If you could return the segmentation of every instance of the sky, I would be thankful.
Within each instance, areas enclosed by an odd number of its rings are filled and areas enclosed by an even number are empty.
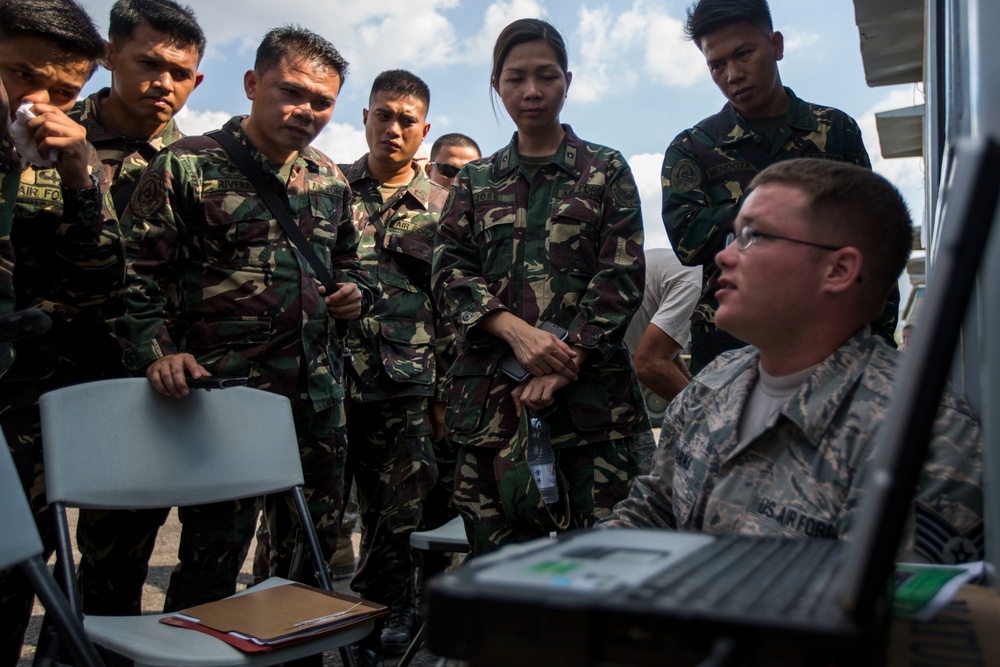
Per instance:
[[[358,0],[241,0],[237,3],[214,0],[185,0],[196,11],[209,43],[200,69],[206,77],[177,119],[181,129],[190,135],[216,129],[232,115],[250,111],[243,87],[243,73],[252,66],[256,47],[266,30],[280,25],[300,24],[331,40],[351,65],[332,119],[314,145],[339,162],[352,162],[367,151],[362,118],[373,78],[381,71],[397,68],[410,70],[428,83],[431,93],[427,147],[442,133],[461,132],[475,138],[486,155],[506,146],[515,128],[498,103],[495,114],[489,93],[490,57],[499,30],[516,18],[537,17],[550,21],[566,38],[573,80],[560,118],[584,139],[618,149],[627,157],[640,189],[647,247],[670,247],[660,217],[660,170],[664,151],[675,135],[722,108],[725,100],[711,79],[701,52],[681,35],[687,0],[408,0],[404,2],[374,2]],[[874,168],[901,189],[919,225],[923,213],[923,172],[920,158],[882,160],[875,127],[875,112],[920,104],[923,94],[913,85],[872,89],[866,86],[852,1],[770,0],[775,27],[785,35],[785,56],[779,67],[783,83],[804,100],[838,107],[858,120]],[[80,0],[105,32],[111,0]],[[110,75],[102,68],[83,91],[88,94],[110,83]]]

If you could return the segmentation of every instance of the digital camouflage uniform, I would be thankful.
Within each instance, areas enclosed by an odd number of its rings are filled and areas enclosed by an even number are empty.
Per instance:
[[[122,223],[127,245],[129,277],[124,297],[129,313],[118,321],[118,333],[132,345],[123,353],[126,366],[138,373],[163,355],[188,352],[215,376],[249,376],[249,385],[291,398],[309,505],[324,552],[330,556],[336,548],[346,452],[341,349],[316,278],[244,175],[212,138],[201,136],[184,138],[163,150],[151,163],[134,192]],[[286,186],[279,178],[279,171],[250,144],[241,126],[242,117],[234,117],[222,128],[246,144],[280,196],[287,197],[294,218],[337,282],[355,282],[362,292],[364,313],[370,308],[375,288],[357,260],[357,241],[348,206],[349,193],[338,167],[320,152],[308,147],[295,158]],[[181,560],[172,577],[166,606],[173,609],[231,594],[252,535],[256,514],[253,498],[224,507],[200,506],[182,514]],[[289,493],[264,500],[271,541],[270,573],[287,575],[298,521]]]
[[[53,328],[45,334],[16,341],[14,362],[0,380],[0,423],[35,515],[47,555],[55,548],[52,520],[45,499],[38,397],[45,391],[76,383],[100,379],[106,373],[102,352],[113,347],[100,307],[120,290],[124,277],[124,258],[120,230],[112,212],[102,208],[102,195],[108,183],[96,155],[91,149],[90,168],[99,186],[78,191],[64,189],[57,169],[17,168],[20,177],[13,215],[8,260],[13,260],[15,310],[38,306],[53,319]],[[0,636],[0,665],[15,662],[30,615],[33,593],[29,583],[18,573],[6,572],[0,581],[0,618],[4,619]],[[4,198],[8,190],[9,171],[4,178]]]
[[[790,89],[784,88],[790,99],[790,106],[772,141],[763,133],[754,131],[748,121],[738,114],[730,102],[719,113],[705,119],[676,137],[666,151],[662,172],[663,204],[662,217],[673,248],[681,262],[690,266],[702,265],[704,269],[702,297],[692,318],[691,371],[695,374],[722,351],[740,347],[746,344],[715,327],[717,267],[714,262],[716,254],[723,249],[727,235],[731,233],[738,208],[753,177],[766,166],[784,160],[807,157],[841,161],[870,168],[870,160],[863,144],[860,128],[850,116],[834,108],[811,104],[796,97]],[[874,324],[877,333],[892,341],[897,320],[899,292],[894,288],[883,314]]]
[[[141,596],[158,530],[166,519],[169,509],[129,511],[81,510],[77,528],[77,543],[82,555],[77,573],[83,611],[87,614],[114,615],[139,614],[141,610]],[[147,140],[127,137],[109,127],[102,117],[100,103],[108,97],[111,89],[105,88],[79,102],[69,116],[86,128],[88,140],[96,150],[110,185],[105,195],[105,207],[111,209],[120,218],[141,175],[151,159],[161,148],[183,137],[172,118],[159,134]],[[108,375],[124,377],[128,374],[121,362],[121,351],[115,344],[112,358],[108,359]],[[103,305],[106,318],[110,320],[124,314],[124,305],[119,297]]]
[[[418,528],[423,502],[439,476],[432,441],[431,400],[447,400],[439,391],[448,367],[452,327],[444,327],[440,335],[430,287],[432,255],[439,217],[448,191],[431,182],[416,163],[412,180],[384,202],[379,182],[368,172],[368,154],[351,165],[341,165],[351,188],[353,221],[360,236],[358,253],[363,265],[382,290],[368,316],[348,324],[349,342],[357,375],[351,386],[348,402],[349,462],[357,492],[361,530],[360,561],[350,587],[366,598],[388,605],[403,605],[412,593],[413,562],[408,535]]]
[[[568,343],[592,350],[578,380],[561,389],[548,416],[559,469],[572,490],[569,528],[591,525],[625,495],[636,472],[635,437],[650,426],[623,337],[630,319],[642,300],[644,281],[643,236],[638,191],[627,163],[618,151],[579,140],[567,124],[565,138],[551,159],[539,168],[530,184],[516,150],[517,134],[508,146],[489,158],[465,164],[453,186],[440,223],[434,262],[434,294],[443,315],[455,321],[459,338],[458,356],[451,368],[451,388],[446,422],[450,435],[459,446],[455,504],[463,516],[476,553],[548,532],[544,508],[536,506],[537,525],[513,524],[502,506],[496,479],[508,471],[507,461],[497,454],[510,445],[520,425],[511,393],[517,384],[497,368],[509,346],[475,327],[483,316],[506,309],[534,326],[550,321],[568,330]]]
[[[708,366],[668,408],[651,474],[637,478],[628,497],[601,526],[656,527],[709,532],[838,539],[850,538],[857,525],[878,436],[884,425],[900,355],[866,327],[824,360],[780,410],[770,417],[761,432],[736,437],[741,413],[758,378],[759,353],[752,346],[724,354]],[[980,427],[970,408],[949,389],[942,397],[930,447],[901,549],[908,559],[949,562],[983,559],[982,445]]]

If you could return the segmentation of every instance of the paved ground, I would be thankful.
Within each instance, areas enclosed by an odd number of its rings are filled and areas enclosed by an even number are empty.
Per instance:
[[[151,560],[150,571],[145,585],[143,597],[143,612],[154,613],[161,612],[169,574],[175,562],[180,526],[174,511],[160,532],[155,551]],[[43,611],[41,607],[36,603],[28,638],[17,667],[30,667]],[[410,664],[414,667],[430,667],[437,664],[438,658],[425,649],[420,652]],[[324,654],[324,667],[343,667],[339,652],[335,651]],[[245,586],[250,581],[249,558],[240,579],[241,585]],[[341,592],[350,593],[347,580],[334,582],[335,589]],[[400,659],[387,659],[384,667],[395,667]],[[71,532],[75,532],[75,511],[70,512]],[[356,547],[359,536],[356,532],[354,536]],[[252,545],[250,553],[254,553]]]

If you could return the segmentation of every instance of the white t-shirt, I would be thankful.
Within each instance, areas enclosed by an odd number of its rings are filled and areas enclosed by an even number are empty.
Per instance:
[[[633,317],[625,336],[625,341],[630,353],[634,354],[642,335],[651,322],[683,348],[690,338],[690,319],[699,299],[702,286],[702,270],[701,266],[689,267],[682,265],[670,247],[645,250],[646,274],[643,302]]]

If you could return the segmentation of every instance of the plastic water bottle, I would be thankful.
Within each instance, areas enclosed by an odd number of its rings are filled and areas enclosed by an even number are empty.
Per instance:
[[[552,505],[559,502],[559,494],[555,466],[555,457],[551,444],[549,424],[546,419],[532,412],[529,414],[527,454],[527,461],[543,501],[547,505]]]

